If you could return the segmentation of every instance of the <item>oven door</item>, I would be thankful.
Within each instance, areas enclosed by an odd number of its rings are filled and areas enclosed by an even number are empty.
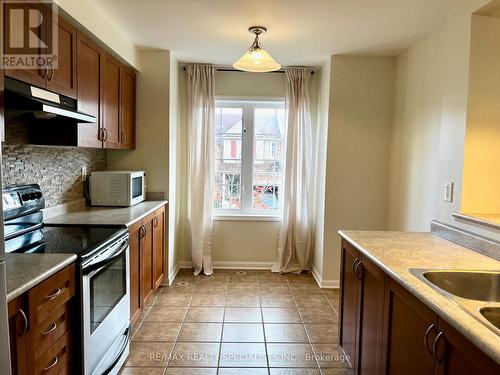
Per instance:
[[[130,316],[129,254],[128,235],[126,235],[98,254],[82,266],[82,273],[83,343],[83,360],[84,374],[105,373],[111,368],[128,348],[128,329]]]

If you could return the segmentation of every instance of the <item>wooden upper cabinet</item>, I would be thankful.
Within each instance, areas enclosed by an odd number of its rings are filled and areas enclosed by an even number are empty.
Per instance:
[[[388,305],[385,313],[385,326],[388,333],[387,352],[385,357],[387,361],[387,373],[395,375],[418,375],[433,374],[434,360],[432,352],[432,346],[437,334],[437,315],[420,301],[393,280],[389,278],[386,290],[386,301]]]
[[[76,55],[77,45],[77,35],[76,28],[59,16],[57,24],[58,40],[58,53],[57,51],[58,63],[57,68],[49,68],[47,76],[47,89],[63,95],[75,98],[77,97]]]
[[[122,65],[108,53],[104,52],[102,56],[101,75],[102,92],[101,101],[101,126],[103,130],[103,143],[105,148],[112,149],[121,149],[121,143],[120,111],[121,97],[121,75]]]
[[[97,120],[94,124],[85,123],[79,124],[78,131],[78,146],[100,148],[102,145],[100,127],[100,106],[101,86],[100,82],[101,56],[102,52],[101,48],[83,33],[77,32],[77,48],[78,56],[77,60],[78,70],[78,111],[95,116]]]
[[[153,279],[155,288],[159,287],[163,279],[165,272],[165,259],[166,237],[166,216],[165,207],[161,207],[163,208],[157,210],[153,219]]]
[[[46,88],[46,79],[48,72],[48,68],[44,67],[40,69],[5,69],[5,76],[20,80],[41,88]],[[9,48],[8,33],[4,31],[11,29],[10,18],[8,12],[3,12],[4,21],[3,24],[4,27],[3,38],[4,53],[9,54],[15,54],[19,53],[19,49],[15,49]],[[41,16],[40,17],[46,19],[48,15],[48,8],[42,3],[38,4],[32,3],[24,5],[30,8],[36,9],[39,13],[36,14]],[[44,40],[47,32],[46,28],[42,26],[35,28],[30,28],[31,32],[38,37],[39,40]],[[19,24],[12,25],[16,33],[25,33],[22,29],[23,25],[19,23]],[[39,42],[38,54],[42,54],[42,46]],[[41,21],[40,24],[45,25]]]
[[[121,143],[122,149],[135,149],[135,101],[136,79],[135,72],[131,69],[123,66],[121,77]]]

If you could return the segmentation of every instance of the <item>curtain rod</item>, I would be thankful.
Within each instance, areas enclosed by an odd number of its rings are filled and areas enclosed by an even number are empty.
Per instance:
[[[250,73],[248,72],[247,72],[228,67],[217,67],[216,65],[215,69],[219,72],[231,72]],[[284,74],[285,72],[284,68],[279,70],[268,72],[264,72],[267,73],[279,73]],[[314,75],[317,68],[309,68],[307,69],[311,69],[311,74]],[[186,71],[186,67],[184,65],[183,70]]]

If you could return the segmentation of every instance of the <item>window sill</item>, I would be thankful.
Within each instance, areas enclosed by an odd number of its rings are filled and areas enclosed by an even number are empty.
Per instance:
[[[215,214],[213,218],[214,221],[236,221],[259,222],[278,222],[281,220],[280,216],[264,215],[240,214],[235,215],[229,214]]]

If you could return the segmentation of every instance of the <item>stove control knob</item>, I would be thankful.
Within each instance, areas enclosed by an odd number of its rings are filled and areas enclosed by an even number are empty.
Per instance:
[[[27,201],[29,198],[29,194],[25,193],[21,195],[21,197],[23,201]]]
[[[28,195],[30,196],[30,200],[32,200],[36,199],[36,193],[34,192],[32,192]]]
[[[42,198],[42,193],[40,192],[36,192],[35,195],[36,199],[38,199]]]

